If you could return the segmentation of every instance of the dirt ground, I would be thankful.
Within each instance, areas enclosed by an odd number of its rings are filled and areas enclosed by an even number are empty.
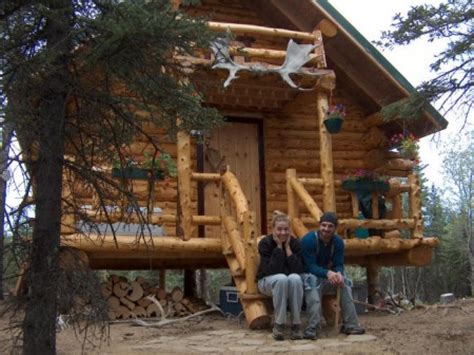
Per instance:
[[[107,342],[99,347],[89,344],[85,345],[85,352],[89,354],[122,354],[211,353],[273,353],[284,352],[288,353],[349,354],[383,353],[396,354],[474,354],[474,299],[466,299],[447,306],[434,305],[403,312],[398,315],[376,312],[371,312],[360,317],[360,321],[367,328],[367,334],[362,336],[348,336],[332,333],[330,328],[324,328],[317,340],[290,341],[274,342],[268,330],[251,331],[246,328],[245,322],[235,317],[223,317],[217,313],[204,316],[198,319],[175,323],[161,328],[152,328],[137,326],[130,323],[111,323],[110,328],[110,335]],[[72,327],[58,333],[57,349],[59,354],[80,354],[82,347],[82,340],[77,338]],[[8,353],[7,347],[11,346],[10,335],[7,329],[9,320],[5,317],[0,322],[0,353]]]

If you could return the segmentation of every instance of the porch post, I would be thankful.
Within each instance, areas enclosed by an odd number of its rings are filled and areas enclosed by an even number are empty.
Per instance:
[[[192,173],[191,168],[191,145],[190,136],[187,132],[179,131],[177,135],[177,161],[178,183],[178,189],[179,207],[178,211],[179,219],[179,231],[178,236],[181,235],[184,240],[189,240],[192,236],[192,221],[191,198],[191,177]]]
[[[328,97],[326,92],[318,92],[317,97],[317,112],[319,124],[320,152],[320,161],[321,177],[323,181],[323,212],[327,211],[336,212],[335,188],[334,185],[333,157],[332,152],[332,140],[331,135],[327,132],[324,121],[328,107]]]

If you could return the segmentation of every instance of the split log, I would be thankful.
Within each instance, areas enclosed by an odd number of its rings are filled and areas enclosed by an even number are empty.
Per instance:
[[[133,314],[137,317],[146,317],[147,315],[146,309],[144,307],[140,306],[136,306],[133,311]]]
[[[146,314],[148,318],[152,317],[156,317],[160,316],[160,310],[158,306],[156,304],[152,303],[146,308]]]
[[[141,285],[146,282],[146,279],[142,276],[137,276],[135,279],[135,281]]]
[[[121,297],[123,298],[120,298],[120,302],[129,309],[132,310],[135,308],[135,304],[136,303],[132,302],[125,297]]]
[[[130,309],[124,306],[119,306],[116,311],[115,309],[116,317],[116,318],[123,319],[128,319],[133,318],[133,314],[131,313]]]
[[[170,294],[170,296],[171,300],[176,303],[181,301],[183,299],[184,295],[183,291],[178,287],[174,287]]]
[[[153,287],[155,286],[151,287],[147,290],[147,295],[152,295],[156,296],[157,290],[158,292],[158,287]]]
[[[112,296],[107,299],[107,304],[109,309],[114,310],[118,309],[120,306],[120,302],[119,298],[115,297],[116,296]]]
[[[130,285],[131,289],[129,292],[130,293],[126,296],[129,300],[134,302],[137,301],[143,297],[143,289],[141,285],[137,281],[133,281]]]
[[[157,293],[156,291],[156,295],[158,299],[159,300],[166,300],[167,295],[166,290],[162,288],[158,288]]]
[[[127,295],[130,289],[130,285],[127,282],[121,281],[114,285],[113,290],[114,295],[118,297],[119,298],[121,298]]]
[[[145,297],[146,298],[143,298],[137,301],[137,304],[141,307],[145,308],[151,304],[151,301]]]

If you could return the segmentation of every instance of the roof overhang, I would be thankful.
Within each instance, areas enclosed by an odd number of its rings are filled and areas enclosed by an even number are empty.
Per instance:
[[[334,70],[337,78],[336,86],[350,93],[363,107],[367,118],[379,112],[381,108],[387,105],[409,97],[416,90],[390,62],[341,15],[327,0],[255,0],[251,2],[259,15],[274,26],[310,32],[319,26],[322,20],[330,21],[337,28],[337,34],[325,38],[324,46],[329,68]],[[446,128],[448,123],[441,114],[430,105],[423,113],[421,117],[412,121],[403,123],[403,126],[420,137],[431,134]],[[395,131],[402,126],[402,122],[388,122],[385,127],[387,131]]]

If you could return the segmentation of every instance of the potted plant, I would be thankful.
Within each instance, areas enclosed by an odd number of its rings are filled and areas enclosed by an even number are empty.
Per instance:
[[[384,176],[380,175],[375,172],[363,169],[358,169],[354,174],[350,174],[346,176],[342,183],[342,188],[348,191],[354,191],[361,192],[359,191],[371,192],[376,191],[385,192],[389,190],[388,178]]]
[[[154,180],[162,180],[168,177],[176,177],[177,173],[175,164],[171,156],[167,153],[157,151],[153,156],[147,152],[143,153],[144,158],[141,162],[135,159],[135,157],[129,154],[124,153],[121,160],[116,161],[112,169],[112,177],[124,179],[147,180],[151,179]]]
[[[413,134],[409,133],[410,134],[404,133],[394,134],[390,139],[390,146],[395,149],[400,153],[401,157],[405,159],[416,160],[418,159],[418,152],[419,148],[418,144],[418,140]]]
[[[326,113],[326,119],[324,120],[324,124],[326,128],[329,133],[334,134],[339,133],[342,127],[343,122],[345,115],[345,108],[341,103],[336,105],[330,105]]]

